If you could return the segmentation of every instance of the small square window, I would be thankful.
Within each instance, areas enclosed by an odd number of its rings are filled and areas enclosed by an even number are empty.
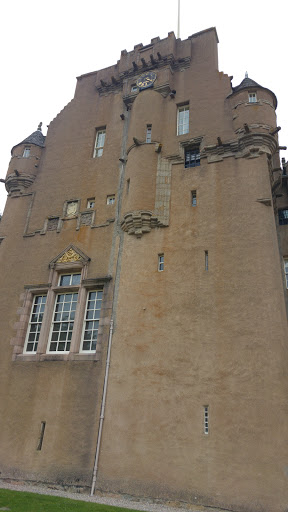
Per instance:
[[[113,205],[115,202],[115,195],[108,195],[107,198],[106,204],[109,205]]]
[[[177,120],[177,135],[180,135],[189,133],[189,105],[184,106],[178,107]]]
[[[278,211],[279,223],[279,225],[283,225],[288,224],[288,209],[283,209]]]
[[[195,147],[197,148],[187,149],[185,151],[185,168],[200,166],[200,151],[199,147]]]
[[[23,155],[21,155],[25,158],[28,158],[30,155],[30,147],[25,147],[23,153]]]
[[[95,206],[95,198],[89,198],[87,201],[87,209],[93,209]]]
[[[255,92],[251,93],[248,94],[249,102],[249,103],[253,103],[257,102],[257,96]]]
[[[101,157],[103,153],[103,150],[105,141],[106,133],[106,129],[100,129],[102,130],[97,130],[96,135],[94,151],[93,157],[95,158],[97,157]]]
[[[164,271],[164,254],[159,254],[158,257],[158,271],[161,272],[159,271]]]

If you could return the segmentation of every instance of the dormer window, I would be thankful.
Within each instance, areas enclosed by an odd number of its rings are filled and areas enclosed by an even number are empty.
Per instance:
[[[25,147],[23,153],[23,158],[28,158],[30,155],[30,147]]]
[[[251,92],[253,93],[248,93],[249,104],[250,103],[256,103],[257,101],[257,96],[256,92]]]

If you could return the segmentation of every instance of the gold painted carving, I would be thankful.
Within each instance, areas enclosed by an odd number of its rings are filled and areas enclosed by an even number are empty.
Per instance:
[[[63,254],[62,257],[57,260],[57,263],[64,263],[73,262],[81,260],[81,256],[75,252],[71,247],[70,249]]]

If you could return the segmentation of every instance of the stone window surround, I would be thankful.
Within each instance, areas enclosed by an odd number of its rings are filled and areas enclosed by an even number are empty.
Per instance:
[[[15,326],[17,330],[16,337],[12,339],[10,344],[15,346],[12,359],[18,361],[44,361],[55,360],[59,361],[76,360],[81,361],[90,360],[99,361],[103,342],[103,335],[108,336],[111,309],[110,305],[107,301],[107,296],[110,277],[96,278],[87,279],[87,275],[88,267],[87,262],[78,261],[67,263],[56,263],[50,271],[49,284],[29,285],[25,286],[25,291],[23,295],[24,302],[22,308],[18,311],[20,315],[20,320]],[[51,353],[47,352],[49,337],[53,316],[55,302],[58,294],[78,290],[78,300],[72,337],[70,351],[65,353]],[[83,326],[85,319],[85,315],[88,293],[96,289],[103,289],[103,296],[96,351],[91,353],[81,352],[81,345]],[[24,352],[25,341],[32,307],[35,295],[43,295],[47,292],[47,298],[39,340],[36,353]],[[81,281],[80,286],[59,286],[59,276],[68,272],[81,272]]]

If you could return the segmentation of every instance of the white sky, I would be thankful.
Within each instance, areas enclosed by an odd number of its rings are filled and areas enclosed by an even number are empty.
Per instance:
[[[46,126],[73,97],[76,83],[75,76],[116,64],[122,49],[129,51],[138,43],[148,44],[152,38],[158,36],[162,39],[172,30],[177,34],[177,10],[178,0],[143,0],[139,1],[101,0],[50,0],[45,2],[40,0],[7,0],[1,3],[1,27],[0,40],[2,52],[1,67],[2,72],[0,102],[1,121],[0,178],[4,178],[9,164],[11,148],[36,130],[39,122],[43,121],[43,132],[46,136]],[[242,80],[247,69],[250,78],[273,91],[278,99],[278,123],[282,128],[279,134],[281,145],[288,145],[288,74],[286,61],[287,47],[287,24],[288,0],[275,0],[272,4],[266,0],[242,0],[238,2],[223,0],[181,0],[181,18],[180,39],[215,25],[219,39],[219,70],[234,76],[233,85],[238,85]],[[4,208],[6,194],[4,184],[0,182],[0,213]],[[280,156],[288,158],[288,152],[282,151]]]

